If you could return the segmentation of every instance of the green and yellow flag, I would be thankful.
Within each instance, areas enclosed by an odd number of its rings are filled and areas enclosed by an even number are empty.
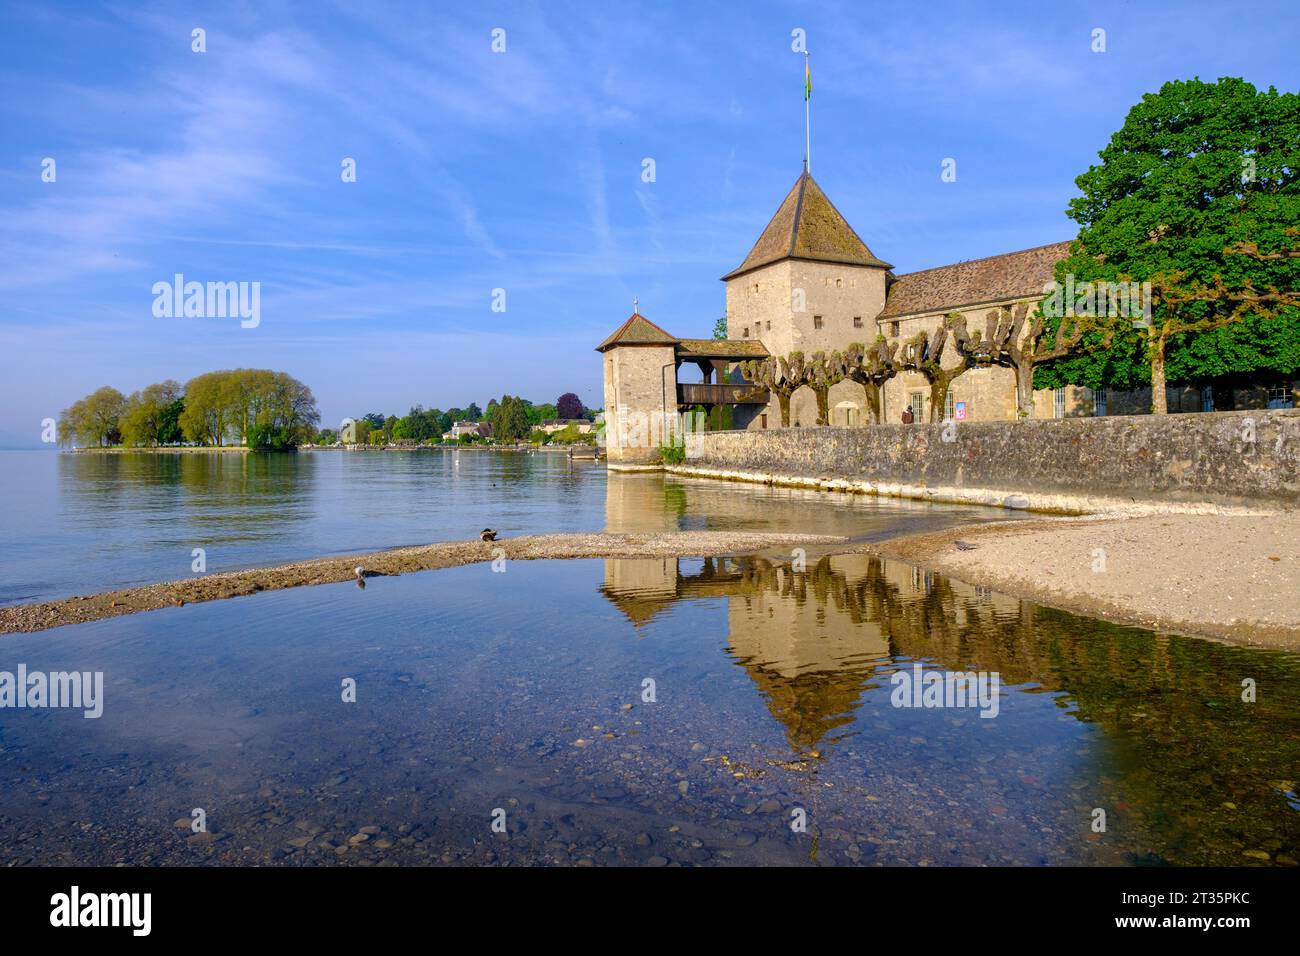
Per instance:
[[[805,77],[805,85],[804,92],[806,101],[810,100],[811,91],[812,87],[811,82],[811,78],[809,62],[807,56],[805,56],[805,68],[806,72]]]

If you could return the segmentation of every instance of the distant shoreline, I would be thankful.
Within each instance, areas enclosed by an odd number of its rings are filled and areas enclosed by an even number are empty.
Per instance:
[[[358,445],[349,447],[328,445],[302,446],[285,451],[300,452],[329,451],[348,452],[410,452],[443,451],[519,452],[532,451],[565,454],[571,449],[581,453],[574,457],[591,458],[591,445],[576,443],[571,445],[553,445],[549,446],[517,445],[504,446],[472,444],[468,445],[441,445],[381,446]],[[179,446],[125,447],[115,446],[60,449],[60,453],[85,454],[165,454],[248,453],[257,450],[242,446]],[[41,450],[37,449],[12,449],[17,450]],[[267,452],[278,454],[285,452]]]
[[[251,450],[245,446],[159,446],[138,448],[126,447],[106,447],[98,448],[94,447],[63,449],[61,451],[77,454],[117,454],[140,453],[182,454],[195,453],[246,453]]]

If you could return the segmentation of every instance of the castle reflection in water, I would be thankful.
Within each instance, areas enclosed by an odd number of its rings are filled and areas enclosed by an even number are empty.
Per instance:
[[[912,732],[889,713],[889,677],[919,660],[929,669],[1000,673],[1004,707],[1001,719],[975,722],[994,735],[1010,732],[1018,697],[1048,694],[1064,721],[1088,725],[1095,743],[1085,775],[1102,783],[1120,805],[1161,808],[1145,823],[1164,834],[1159,857],[1236,862],[1242,846],[1292,844],[1300,835],[1295,767],[1300,765],[1300,744],[1295,714],[1300,707],[1300,655],[1267,652],[1107,623],[1040,606],[866,554],[820,555],[810,546],[802,572],[790,552],[708,559],[606,560],[601,593],[644,635],[661,636],[680,624],[667,619],[675,605],[715,601],[725,612],[725,633],[700,631],[699,641],[719,644],[758,690],[796,758],[833,756],[853,734],[862,747],[889,748],[889,735]],[[651,531],[691,527],[760,529],[777,525],[816,534],[839,533],[856,518],[823,505],[798,518],[804,499],[741,486],[672,488],[611,480],[606,512],[610,531]],[[1239,702],[1243,674],[1269,689],[1248,707]],[[680,626],[699,628],[719,615],[684,614]],[[1000,773],[1034,772],[1032,767],[1002,767]]]

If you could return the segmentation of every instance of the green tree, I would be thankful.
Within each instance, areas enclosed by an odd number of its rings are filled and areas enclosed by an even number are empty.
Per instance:
[[[179,421],[184,409],[184,396],[175,399],[164,409],[160,418],[158,433],[158,443],[162,445],[172,445],[181,443],[184,439],[184,434]]]
[[[530,402],[526,407],[529,423],[535,425],[561,417],[558,412],[557,406],[553,404],[532,405]]]
[[[319,422],[315,399],[309,388],[286,373],[259,369],[238,369],[205,373],[190,380],[186,385],[184,406],[179,415],[179,423],[187,440],[220,446],[230,439],[245,442],[251,448],[279,449],[292,447],[310,438]]]
[[[1055,267],[1058,284],[1072,277],[1077,291],[1086,283],[1149,282],[1154,293],[1149,321],[1128,316],[1101,316],[1072,354],[1037,368],[1033,384],[1040,388],[1069,384],[1126,389],[1152,385],[1154,413],[1166,412],[1165,384],[1211,383],[1214,379],[1293,375],[1300,367],[1300,322],[1287,299],[1300,288],[1300,258],[1294,255],[1300,218],[1300,95],[1259,90],[1240,78],[1223,78],[1212,84],[1197,79],[1169,82],[1134,106],[1093,167],[1075,180],[1083,195],[1070,203],[1068,213],[1082,228],[1069,256]]]
[[[83,445],[109,446],[120,442],[121,436],[119,422],[126,409],[126,398],[117,390],[109,386],[104,386],[62,411],[57,425],[60,443],[71,444],[75,441]]]
[[[515,442],[528,435],[530,428],[524,400],[514,396],[504,395],[492,412],[491,422],[493,439],[499,443]]]
[[[150,447],[160,444],[168,413],[180,398],[182,386],[174,380],[167,380],[133,393],[127,398],[120,421],[120,428],[123,442],[128,445]]]
[[[727,340],[727,320],[725,315],[716,320],[713,328],[712,337],[715,340]]]
[[[185,386],[185,407],[178,421],[188,441],[211,445],[222,446],[232,423],[231,419],[232,413],[227,378],[229,372],[217,371],[202,374],[191,379]]]

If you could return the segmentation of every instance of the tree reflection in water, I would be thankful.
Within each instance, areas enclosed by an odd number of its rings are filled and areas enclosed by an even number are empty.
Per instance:
[[[1111,818],[1131,830],[1132,842],[1157,847],[1140,862],[1243,864],[1252,861],[1242,853],[1259,848],[1292,859],[1300,842],[1300,803],[1295,796],[1300,747],[1300,657],[1109,624],[1042,607],[868,555],[825,556],[796,573],[792,562],[756,557],[699,560],[607,561],[602,593],[641,628],[677,602],[714,599],[727,604],[727,651],[748,676],[783,729],[795,760],[826,756],[851,736],[874,733],[862,714],[864,705],[888,707],[889,676],[919,660],[932,669],[999,672],[1009,705],[1019,693],[1050,694],[1065,717],[1096,727],[1104,744],[1093,757],[1080,799],[1108,807]],[[1240,700],[1244,678],[1257,682],[1258,702]],[[1002,773],[1030,774],[1032,767],[1001,767]]]

